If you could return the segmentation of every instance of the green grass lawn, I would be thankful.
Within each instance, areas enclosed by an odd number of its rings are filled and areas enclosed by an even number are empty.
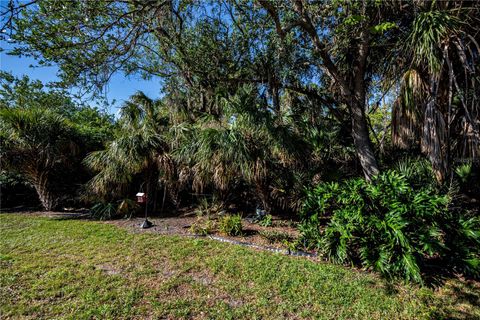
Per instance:
[[[374,275],[326,263],[315,263],[305,259],[278,255],[212,241],[150,234],[133,234],[114,226],[97,222],[74,220],[57,220],[29,215],[0,214],[0,319],[36,318],[103,319],[135,318],[256,319],[307,318],[330,319],[412,319],[435,317],[480,318],[477,292],[466,284],[450,281],[440,290],[398,285],[388,285]]]

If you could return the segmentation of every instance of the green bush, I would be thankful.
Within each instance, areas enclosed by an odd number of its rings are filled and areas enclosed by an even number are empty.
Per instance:
[[[238,215],[226,215],[220,218],[219,220],[218,227],[221,233],[232,236],[237,236],[242,234],[242,221],[241,216],[237,214]]]
[[[300,237],[295,240],[295,248],[305,251],[309,251],[317,249],[322,248],[322,242],[321,225],[319,222],[317,213],[299,223],[297,227],[300,233]]]
[[[455,168],[455,172],[459,180],[463,183],[467,183],[470,178],[472,175],[472,164],[470,163],[465,163]]]
[[[94,205],[90,210],[91,216],[93,219],[104,220],[108,220],[113,218],[117,216],[117,211],[118,205],[114,203],[106,202],[102,202]]]
[[[456,271],[469,276],[480,277],[480,218],[474,213],[466,213],[456,210],[450,210],[445,216],[441,218],[439,222],[442,226],[445,246],[444,259],[447,265],[452,267]]]
[[[298,242],[306,248],[316,248],[333,261],[339,263],[359,263],[368,268],[378,271],[388,278],[398,277],[413,282],[422,282],[421,270],[428,258],[441,258],[464,272],[478,275],[480,262],[478,249],[480,244],[479,219],[447,208],[451,199],[450,194],[440,192],[434,188],[434,184],[424,184],[423,188],[399,172],[391,170],[379,175],[370,183],[360,178],[348,180],[344,183],[322,183],[312,190],[308,190],[302,213],[303,221],[299,227],[301,236]],[[329,218],[324,227],[320,222],[325,217]],[[419,178],[411,174],[412,179]]]
[[[196,222],[192,224],[190,228],[190,232],[197,235],[203,235],[205,236],[214,233],[215,229],[216,229],[216,225],[214,221],[208,218],[198,218]]]
[[[272,215],[268,214],[267,214],[260,220],[258,222],[259,225],[265,227],[271,227],[273,224],[273,219]]]

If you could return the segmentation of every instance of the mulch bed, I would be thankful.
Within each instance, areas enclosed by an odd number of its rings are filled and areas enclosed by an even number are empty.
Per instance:
[[[148,219],[153,223],[153,227],[146,229],[139,228],[145,218],[134,217],[136,218],[126,219],[105,221],[105,223],[112,224],[129,230],[136,233],[146,232],[167,235],[172,235],[193,236],[190,230],[190,226],[198,220],[195,216],[187,215],[189,216],[169,217],[162,218],[154,217]],[[284,234],[289,236],[293,240],[300,234],[293,226],[284,225],[287,221],[274,217],[273,222],[273,226],[269,227],[263,227],[257,224],[248,221],[244,219],[242,222],[243,226],[243,235],[234,237],[218,233],[212,234],[228,239],[244,242],[253,243],[262,246],[267,246],[281,248],[286,247],[281,243],[271,242],[260,233],[264,232]]]

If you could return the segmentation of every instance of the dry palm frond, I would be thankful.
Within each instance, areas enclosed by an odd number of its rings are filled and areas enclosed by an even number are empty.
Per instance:
[[[425,153],[431,162],[436,175],[437,181],[443,182],[445,180],[446,164],[443,159],[445,159],[446,133],[446,125],[442,115],[435,106],[435,103],[432,99],[427,105],[425,112],[425,117],[423,121],[423,128],[421,142],[421,149],[423,153]]]
[[[404,149],[411,147],[415,142],[415,140],[419,133],[422,119],[421,115],[423,114],[425,97],[426,97],[427,88],[418,71],[411,69],[404,73],[401,85],[400,94],[394,104],[392,112],[392,142],[394,145]]]
[[[395,146],[402,148],[409,148],[418,144],[431,162],[436,174],[438,181],[444,181],[455,157],[476,157],[479,153],[480,138],[478,120],[480,115],[478,91],[479,81],[477,66],[479,61],[479,48],[477,39],[480,30],[473,21],[480,11],[480,7],[477,3],[464,7],[453,9],[451,4],[434,2],[426,6],[420,6],[420,12],[416,15],[408,37],[400,45],[401,61],[411,61],[403,75],[400,91],[392,111],[392,141]],[[431,79],[429,83],[422,79]]]
[[[179,188],[185,188],[190,180],[192,179],[192,170],[190,167],[186,166],[182,166],[178,171],[179,171],[178,176],[178,184]]]
[[[459,155],[462,157],[470,157],[473,159],[477,159],[480,155],[480,136],[478,131],[474,130],[474,126],[470,123],[466,117],[463,117],[460,121],[460,132],[462,137],[461,146],[456,147],[459,149]],[[480,125],[480,118],[476,123],[477,129]]]
[[[175,178],[176,169],[176,165],[170,154],[166,153],[163,153],[157,156],[157,164],[160,170],[162,171],[164,180],[170,180]]]

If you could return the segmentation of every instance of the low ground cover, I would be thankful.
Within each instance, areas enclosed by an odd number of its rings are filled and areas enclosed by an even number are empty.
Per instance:
[[[375,275],[339,266],[249,249],[208,240],[150,233],[136,234],[110,224],[81,220],[65,220],[21,214],[0,214],[0,315],[2,319],[19,318],[166,318],[227,319],[231,318],[260,319],[303,318],[336,319],[372,319],[467,318],[480,317],[479,288],[478,283],[454,280],[449,280],[436,289],[388,284]]]

